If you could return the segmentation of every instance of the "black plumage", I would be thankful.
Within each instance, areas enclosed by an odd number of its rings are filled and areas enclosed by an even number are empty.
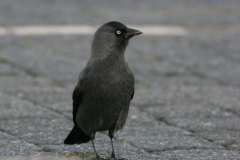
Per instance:
[[[140,31],[128,28],[120,22],[110,22],[101,26],[96,32],[93,39],[90,59],[89,60],[86,66],[79,75],[78,82],[73,92],[72,98],[73,100],[73,117],[74,127],[64,142],[66,144],[79,144],[88,142],[91,140],[97,160],[99,156],[95,149],[94,140],[96,132],[101,131],[109,131],[109,135],[112,145],[112,153],[111,157],[115,158],[112,140],[115,132],[122,129],[126,120],[128,113],[131,99],[133,98],[134,92],[134,86],[135,82],[133,73],[129,67],[124,55],[125,50],[131,37],[142,33]]]

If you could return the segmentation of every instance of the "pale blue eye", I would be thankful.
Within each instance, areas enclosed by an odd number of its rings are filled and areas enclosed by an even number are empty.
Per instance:
[[[120,34],[121,34],[121,30],[120,32],[119,30],[115,33]]]

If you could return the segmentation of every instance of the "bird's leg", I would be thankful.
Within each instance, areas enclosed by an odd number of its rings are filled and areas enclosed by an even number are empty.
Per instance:
[[[101,159],[96,150],[94,141],[95,135],[95,133],[92,133],[90,136],[90,137],[94,151],[96,155],[96,159],[99,160]]]
[[[114,129],[110,129],[109,132],[109,136],[111,140],[112,151],[111,158],[115,159],[115,155],[113,143],[113,140],[112,140],[114,136]]]
[[[111,137],[111,141],[112,151],[111,158],[115,159],[115,154],[114,150],[113,141]]]
[[[96,158],[97,160],[101,158],[100,157],[97,152],[95,147],[94,140],[93,138],[92,140],[91,140],[94,151],[96,155]]]

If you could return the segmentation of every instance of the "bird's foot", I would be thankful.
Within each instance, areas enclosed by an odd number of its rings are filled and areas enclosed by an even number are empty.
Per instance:
[[[101,158],[98,154],[97,156],[92,159],[95,160],[103,160],[105,159]]]
[[[117,159],[115,157],[115,153],[114,152],[112,153],[110,158],[114,160]]]

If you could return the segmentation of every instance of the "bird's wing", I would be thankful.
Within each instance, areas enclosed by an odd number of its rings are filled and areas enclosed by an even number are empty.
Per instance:
[[[133,92],[131,96],[131,101],[133,99],[134,95],[134,89]]]
[[[90,70],[90,67],[88,66],[86,66],[82,71],[79,76],[77,85],[76,86],[74,90],[72,95],[73,103],[73,121],[76,126],[76,116],[78,109],[78,108],[80,104],[84,93],[83,90],[84,86],[83,84],[84,80],[88,74]]]

